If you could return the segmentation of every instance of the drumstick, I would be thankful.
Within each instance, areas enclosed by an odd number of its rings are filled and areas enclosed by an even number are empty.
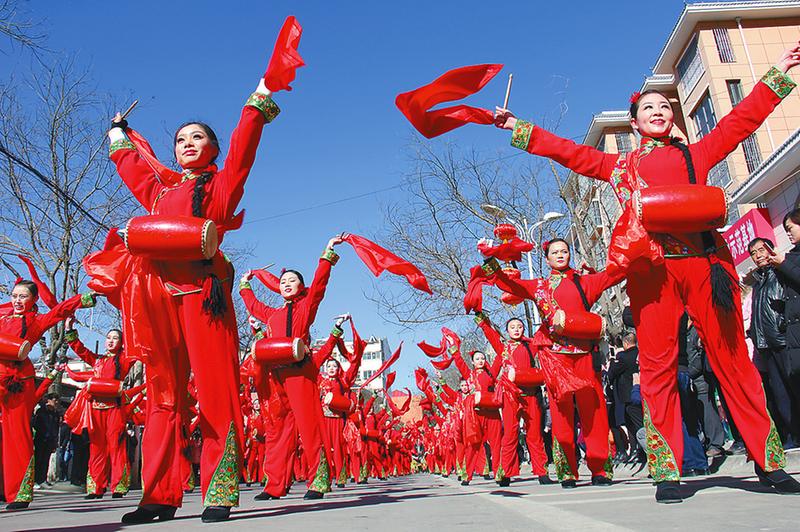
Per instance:
[[[139,100],[137,99],[132,102],[132,103],[126,111],[122,114],[121,119],[125,119],[133,110],[138,104]]]
[[[510,73],[509,76],[503,105],[503,109],[506,110],[508,109],[508,105],[513,77],[513,73]]]
[[[273,266],[274,266],[274,263],[271,263],[263,267],[257,269],[262,270],[267,270]]]

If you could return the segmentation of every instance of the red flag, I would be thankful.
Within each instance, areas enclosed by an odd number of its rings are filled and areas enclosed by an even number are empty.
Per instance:
[[[502,69],[503,64],[484,64],[457,68],[447,72],[429,84],[414,90],[398,95],[395,102],[398,108],[421,134],[428,138],[432,138],[452,130],[470,122],[480,124],[492,124],[494,119],[492,111],[465,105],[458,105],[431,111],[431,108],[440,103],[459,100],[478,92]]]
[[[402,347],[402,340],[397,349],[383,364],[371,377],[366,380],[361,384],[360,388],[365,388],[368,384],[374,380],[382,373],[386,370],[399,359],[400,354]]]
[[[522,253],[533,251],[533,244],[527,242],[517,237],[515,237],[510,240],[495,246],[491,246],[484,242],[480,242],[477,246],[480,253],[487,257],[495,257],[501,261],[508,262],[520,261]]]
[[[464,297],[464,307],[466,312],[478,312],[482,311],[483,296],[482,292],[484,284],[492,284],[492,280],[486,274],[481,266],[475,266],[469,270],[471,275],[468,285],[467,291]]]
[[[441,361],[433,360],[432,359],[431,364],[438,370],[443,371],[450,367],[453,361],[453,357],[444,357]]]
[[[389,390],[394,382],[395,382],[396,376],[396,371],[395,371],[388,373],[386,376],[386,380],[384,386],[384,390]]]
[[[37,287],[40,299],[51,309],[59,303],[46,284],[42,282],[37,273],[34,266],[29,258],[23,255],[17,255],[19,259],[23,261],[28,268],[32,280]]]
[[[444,337],[438,346],[434,346],[427,343],[423,341],[418,343],[418,347],[422,350],[425,355],[431,358],[436,358],[445,354],[446,352],[446,347]]]
[[[343,240],[351,245],[359,257],[373,274],[377,277],[384,271],[405,277],[414,288],[431,294],[427,280],[420,270],[414,265],[365,238],[354,234],[347,234]]]
[[[297,50],[302,33],[302,28],[294,16],[288,16],[277,38],[271,58],[264,76],[265,85],[272,92],[283,90],[291,91],[290,83],[294,81],[297,69],[305,65],[305,63]]]

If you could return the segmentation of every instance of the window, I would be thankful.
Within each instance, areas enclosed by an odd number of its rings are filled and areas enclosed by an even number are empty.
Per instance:
[[[707,92],[691,116],[694,123],[697,137],[699,139],[705,136],[716,126],[717,122],[710,96]],[[723,160],[709,171],[707,182],[710,185],[724,187],[730,183],[731,179],[727,160]]]
[[[727,80],[726,83],[729,95],[732,103],[732,107],[736,107],[742,100],[744,96],[741,80]]]
[[[631,151],[631,144],[630,135],[627,133],[615,133],[615,137],[618,153],[627,153]]]
[[[597,146],[597,149],[604,152],[605,150],[605,135],[601,135],[600,140]]]
[[[735,62],[735,57],[732,48],[727,28],[714,28],[713,33],[720,60],[723,63],[731,63]]]
[[[753,173],[760,165],[762,161],[761,151],[755,134],[748,136],[743,142],[742,145],[744,152],[746,164],[749,173]],[[740,80],[728,80],[726,84],[733,108],[741,102],[744,97],[742,85]]]
[[[698,47],[697,37],[696,34],[677,65],[678,75],[679,73],[680,83],[685,94],[688,94],[693,88],[704,72],[704,66],[701,59]]]

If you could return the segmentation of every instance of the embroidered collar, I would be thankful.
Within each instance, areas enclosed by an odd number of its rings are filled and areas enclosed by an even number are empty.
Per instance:
[[[180,184],[185,182],[185,181],[197,179],[199,177],[204,173],[209,172],[213,174],[217,172],[217,166],[213,164],[201,169],[186,169],[182,171]]]

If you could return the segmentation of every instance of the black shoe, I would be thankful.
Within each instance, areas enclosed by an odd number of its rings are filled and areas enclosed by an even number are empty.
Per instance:
[[[357,484],[362,485],[366,485],[368,483],[367,479],[363,479],[365,480],[358,481]]]
[[[323,493],[318,491],[312,490],[308,490],[303,497],[306,500],[316,500],[323,499],[324,495]]]
[[[112,499],[119,499],[123,498],[124,494],[122,493],[116,492],[112,494]]]
[[[576,481],[574,480],[565,480],[561,482],[561,487],[564,489],[573,489],[577,487]]]
[[[251,482],[247,482],[245,483],[246,487],[251,487],[252,482],[251,484]]]
[[[225,506],[210,506],[205,508],[201,516],[201,521],[205,523],[219,522],[228,520],[229,519],[231,507]]]
[[[482,477],[486,480],[492,480],[492,476],[488,474],[486,475],[485,475]]]
[[[705,476],[710,474],[710,470],[706,468],[704,469],[699,468],[697,469],[690,469],[683,471],[681,477],[688,478],[700,476]]]
[[[277,500],[281,498],[277,496],[274,496],[264,491],[260,493],[254,497],[254,500],[260,501],[265,500]]]
[[[127,524],[140,524],[149,523],[158,518],[159,521],[167,521],[173,519],[176,511],[177,507],[166,505],[148,505],[148,507],[141,506],[132,512],[127,513],[123,515],[121,522]]]
[[[338,483],[336,484],[337,488],[344,488],[345,486],[345,484],[343,483]]]
[[[558,482],[554,480],[553,480],[547,475],[542,475],[538,476],[538,481],[540,485],[550,485],[555,484]]]
[[[680,483],[677,481],[664,481],[656,484],[656,491],[655,498],[658,503],[669,504],[679,503],[683,502],[679,489]]]
[[[26,509],[29,507],[30,502],[13,502],[8,504],[5,508],[5,510],[10,511],[12,511]]]
[[[90,493],[85,496],[84,499],[87,500],[102,499],[103,495],[101,494]]]
[[[774,487],[779,494],[800,494],[800,483],[782,469],[766,473],[756,463],[755,471],[758,476],[759,481],[762,485]]]
[[[498,486],[502,487],[506,487],[510,486],[511,479],[507,477],[505,477],[498,481],[497,482]]]
[[[471,481],[464,479],[466,480],[461,481],[461,485],[464,486],[468,486],[470,482]]]
[[[735,442],[726,452],[726,454],[733,455],[741,455],[746,454],[747,450],[743,442]]]
[[[614,483],[610,478],[600,475],[592,476],[591,483],[594,486],[610,486]]]

